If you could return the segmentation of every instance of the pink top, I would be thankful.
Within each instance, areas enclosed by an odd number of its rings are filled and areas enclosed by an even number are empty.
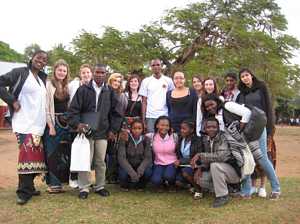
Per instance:
[[[153,141],[153,150],[155,157],[154,164],[159,165],[169,165],[173,163],[177,160],[176,152],[175,151],[176,143],[173,135],[166,135],[164,139],[163,140],[159,134],[155,134]]]

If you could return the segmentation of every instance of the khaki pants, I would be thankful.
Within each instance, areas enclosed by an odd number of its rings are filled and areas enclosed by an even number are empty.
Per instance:
[[[219,197],[224,196],[228,194],[228,191],[227,184],[235,184],[240,182],[240,178],[234,169],[230,164],[224,163],[215,162],[210,164],[210,171],[208,172],[203,172],[202,176],[199,181],[199,183],[201,187],[210,190],[208,191],[214,190],[216,197]]]
[[[90,140],[90,156],[91,154],[90,162],[92,167],[92,164],[95,170],[96,182],[94,187],[95,191],[97,191],[104,188],[105,183],[105,179],[106,165],[105,160],[107,145],[107,140],[103,139],[99,139],[101,140]],[[83,192],[81,191],[89,192],[89,186],[91,185],[90,176],[90,172],[78,172],[78,183],[80,191]]]

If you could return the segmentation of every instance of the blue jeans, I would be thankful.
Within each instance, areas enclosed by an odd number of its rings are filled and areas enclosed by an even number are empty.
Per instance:
[[[152,165],[145,169],[144,174],[137,183],[132,183],[128,174],[126,170],[121,167],[119,167],[119,180],[121,187],[129,187],[130,184],[137,186],[144,187],[146,187],[145,186],[150,178],[151,178],[152,172]]]
[[[279,181],[272,164],[268,157],[267,152],[267,135],[266,128],[265,128],[260,138],[259,139],[259,143],[261,151],[263,156],[257,161],[256,161],[262,168],[271,184],[272,192],[280,192],[280,185]],[[241,193],[244,195],[250,195],[251,187],[251,176],[249,175],[250,176],[246,176],[242,183]]]
[[[154,165],[153,172],[151,179],[151,181],[154,186],[158,186],[161,184],[165,181],[166,181],[171,185],[175,183],[176,175],[176,169],[173,163],[169,165]]]
[[[176,181],[183,183],[188,183],[188,181],[184,178],[182,174],[185,173],[189,175],[189,176],[193,176],[194,172],[194,170],[190,167],[182,167],[184,168],[180,168],[177,170]]]
[[[154,126],[157,119],[158,118],[146,118],[147,133],[154,133]]]

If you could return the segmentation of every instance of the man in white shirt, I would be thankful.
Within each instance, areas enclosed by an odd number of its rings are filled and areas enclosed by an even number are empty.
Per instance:
[[[154,59],[150,62],[151,68],[153,74],[149,77],[146,78],[142,81],[139,93],[142,97],[142,118],[145,126],[148,132],[154,132],[154,125],[157,118],[164,115],[168,116],[168,111],[166,103],[166,95],[167,91],[174,89],[174,85],[172,79],[162,74],[162,70],[161,63],[160,59]]]

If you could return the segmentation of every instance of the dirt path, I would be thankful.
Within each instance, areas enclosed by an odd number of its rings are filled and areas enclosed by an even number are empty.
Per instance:
[[[278,167],[276,168],[277,172],[280,177],[300,177],[300,128],[292,127],[277,127],[277,130],[275,138],[276,139],[277,149]],[[0,188],[6,188],[12,186],[16,186],[17,182],[16,166],[18,153],[17,148],[16,139],[14,135],[10,131],[4,130],[0,130]]]

